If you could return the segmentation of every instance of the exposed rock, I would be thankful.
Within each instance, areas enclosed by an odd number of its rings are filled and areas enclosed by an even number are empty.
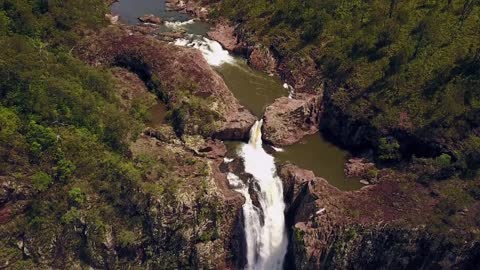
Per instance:
[[[363,158],[351,158],[345,163],[345,167],[344,171],[347,178],[360,178],[362,183],[363,184],[367,185],[370,183],[374,183],[377,181],[378,173],[379,171],[375,168],[375,164]]]
[[[12,177],[0,176],[0,224],[4,224],[8,222],[15,216],[23,212],[27,206],[27,201],[36,193],[33,187],[19,179],[16,179]]]
[[[173,129],[170,125],[160,125],[159,127],[153,128],[147,127],[143,132],[144,135],[149,136],[155,138],[160,141],[168,143],[176,144],[180,144],[181,142],[177,137]]]
[[[166,6],[167,10],[172,11],[176,11],[190,14],[190,15],[200,19],[203,20],[207,20],[209,13],[209,9],[207,6],[201,5],[203,4],[198,2],[200,1],[188,0],[166,0]]]
[[[262,46],[255,46],[251,52],[248,58],[248,64],[253,68],[257,70],[265,72],[269,74],[276,74],[277,61],[276,60],[273,56],[273,55],[269,49]]]
[[[134,157],[147,155],[154,160],[155,164],[161,164],[175,167],[175,177],[161,175],[161,166],[152,166],[146,182],[167,188],[168,192],[153,193],[146,190],[132,196],[131,200],[146,218],[146,230],[148,236],[155,241],[148,247],[150,251],[148,255],[150,266],[154,268],[184,268],[193,265],[197,268],[212,269],[230,269],[240,258],[231,254],[240,254],[240,246],[235,238],[239,232],[237,224],[240,220],[241,208],[244,200],[241,195],[228,189],[226,175],[218,171],[218,166],[223,158],[224,151],[213,150],[224,148],[223,143],[216,141],[206,142],[204,146],[199,146],[200,152],[205,153],[205,157],[198,156],[190,149],[181,144],[168,144],[146,136],[142,136],[130,147]],[[175,188],[170,190],[169,185]],[[210,158],[207,153],[211,153]]]
[[[138,18],[139,21],[145,23],[157,24],[157,25],[162,23],[162,19],[159,17],[152,14],[147,14]]]
[[[238,40],[235,34],[235,28],[224,21],[219,21],[215,26],[213,30],[207,33],[209,38],[215,40],[221,44],[225,49],[229,51],[237,54],[241,54],[245,53],[246,49],[246,44]]]
[[[114,25],[118,23],[119,17],[118,15],[109,14],[105,14],[105,18],[111,23],[109,24],[114,24]]]
[[[298,269],[345,269],[351,267],[355,269],[368,269],[379,266],[391,269],[427,269],[432,267],[445,269],[470,267],[476,264],[476,258],[480,244],[474,240],[467,241],[469,233],[462,234],[464,241],[456,242],[453,247],[447,238],[432,235],[425,227],[431,220],[435,203],[428,190],[415,184],[403,184],[387,181],[352,192],[342,192],[328,184],[325,180],[314,176],[312,172],[306,171],[288,163],[280,168],[279,174],[284,183],[285,200],[289,206],[287,210],[287,225],[292,228],[287,258],[293,258],[289,266]],[[456,232],[454,237],[461,237]]]
[[[305,94],[299,94],[293,99],[285,97],[278,98],[275,102],[266,108],[264,119],[264,124],[262,128],[264,140],[272,144],[280,146],[290,145],[300,140],[306,135],[313,134],[318,132],[321,109],[321,97],[315,95]]]
[[[126,67],[138,74],[145,82],[155,84],[157,93],[163,100],[167,100],[169,109],[174,111],[181,108],[189,107],[196,108],[186,111],[190,114],[179,123],[178,130],[187,134],[200,134],[221,139],[244,140],[248,137],[249,130],[255,121],[255,117],[242,106],[229,90],[223,80],[204,59],[200,51],[194,49],[175,46],[138,33],[127,27],[111,26],[85,40],[79,47],[77,51],[81,58],[93,65],[121,66]]]

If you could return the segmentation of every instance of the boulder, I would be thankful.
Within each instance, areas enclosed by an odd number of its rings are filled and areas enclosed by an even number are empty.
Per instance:
[[[369,177],[368,175],[370,170],[374,169],[375,167],[374,163],[368,162],[369,161],[363,158],[351,158],[346,162],[344,172],[345,170],[345,175],[349,178],[353,178],[355,177],[364,179],[368,179]]]
[[[162,19],[159,17],[152,14],[147,14],[138,18],[139,21],[143,23],[160,24],[162,23]]]
[[[109,24],[117,24],[119,19],[119,16],[117,15],[109,14],[105,14],[105,18],[111,23]]]
[[[257,70],[265,72],[269,74],[276,74],[277,62],[271,51],[267,48],[263,46],[255,46],[252,50],[248,58],[248,64],[253,68]]]
[[[302,139],[305,135],[313,134],[317,132],[319,128],[319,122],[321,110],[321,97],[317,95],[305,94],[298,94],[294,99],[285,97],[278,98],[275,102],[266,108],[264,119],[264,123],[262,128],[264,140],[269,143],[280,146],[290,145],[295,143]]]

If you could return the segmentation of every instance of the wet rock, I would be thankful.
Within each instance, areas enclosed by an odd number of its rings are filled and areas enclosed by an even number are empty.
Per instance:
[[[146,23],[157,24],[157,25],[162,23],[162,19],[159,17],[152,14],[147,14],[138,18],[139,21],[143,23]]]
[[[223,48],[229,51],[237,54],[241,54],[245,53],[246,49],[246,45],[244,42],[240,42],[237,38],[235,34],[235,28],[224,21],[219,21],[215,26],[213,30],[207,33],[208,37],[213,40],[215,40],[221,44]]]
[[[266,108],[264,119],[264,123],[262,128],[264,140],[269,143],[280,146],[291,145],[301,140],[304,136],[318,132],[321,109],[321,97],[315,95],[305,94],[298,94],[294,99],[283,97],[278,99],[271,105]]]

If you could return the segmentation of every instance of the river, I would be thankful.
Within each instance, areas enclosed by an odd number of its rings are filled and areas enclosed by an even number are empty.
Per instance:
[[[261,129],[262,121],[258,120],[252,128],[250,134],[250,139],[248,143],[238,142],[229,143],[229,155],[234,158],[242,158],[245,167],[245,171],[253,176],[248,183],[244,183],[239,177],[231,173],[227,176],[231,186],[245,197],[246,201],[243,207],[244,227],[247,246],[247,262],[246,269],[282,269],[283,262],[287,247],[287,237],[284,212],[285,208],[282,183],[276,173],[276,163],[289,161],[303,168],[314,171],[317,176],[324,177],[333,185],[343,190],[354,190],[362,187],[358,180],[346,180],[343,169],[347,153],[324,140],[320,134],[305,137],[302,141],[294,145],[286,147],[273,154],[268,154],[261,138]],[[129,24],[136,24],[139,16],[152,13],[170,21],[161,26],[161,31],[182,28],[189,34],[186,38],[177,40],[173,43],[178,46],[186,46],[199,49],[207,61],[223,78],[229,88],[241,103],[261,120],[265,108],[277,98],[289,95],[289,91],[283,87],[283,82],[276,78],[263,73],[252,70],[246,63],[245,59],[231,55],[221,47],[219,43],[205,38],[210,26],[205,23],[194,22],[185,15],[174,12],[166,12],[164,8],[164,1],[134,0],[122,0],[112,5],[112,12],[120,15],[120,21]],[[253,187],[259,202],[259,206],[254,205],[248,191],[249,186]],[[154,112],[158,114],[158,107]]]

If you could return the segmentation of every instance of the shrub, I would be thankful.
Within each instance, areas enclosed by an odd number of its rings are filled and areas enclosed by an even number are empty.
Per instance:
[[[34,174],[31,179],[33,186],[39,191],[46,191],[52,182],[52,180],[51,176],[44,172],[38,172]]]
[[[78,205],[80,205],[84,203],[85,201],[85,195],[80,188],[75,187],[71,189],[70,189],[69,193],[68,191],[69,198],[72,202]]]
[[[396,139],[392,137],[386,138],[387,137],[383,137],[379,139],[378,150],[378,155],[380,160],[386,162],[396,161],[400,159],[401,158],[400,149],[400,145]]]

